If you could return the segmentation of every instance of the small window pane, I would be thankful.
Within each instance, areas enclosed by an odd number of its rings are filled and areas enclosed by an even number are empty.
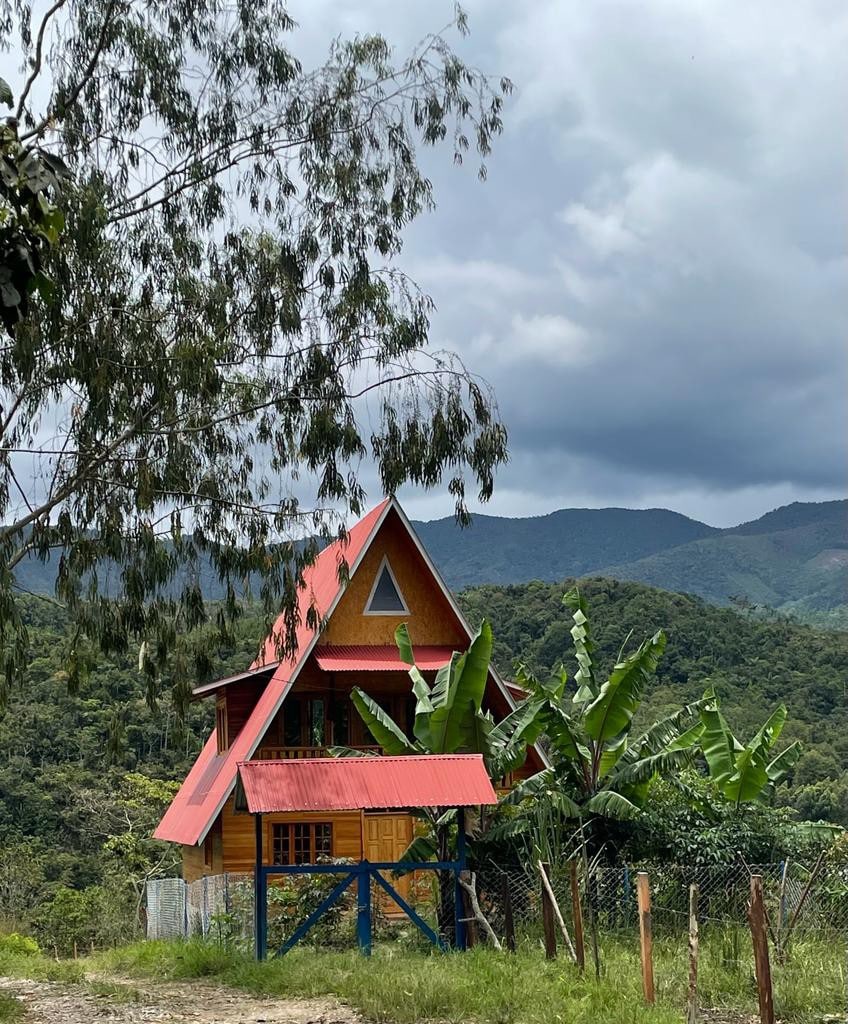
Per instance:
[[[370,612],[403,613],[407,610],[386,566],[384,566],[381,572],[367,609]]]
[[[273,825],[273,839],[272,864],[286,865],[290,863],[290,850],[289,825]]]
[[[308,702],[309,724],[309,745],[319,747],[324,745],[325,739],[325,722],[324,699],[313,699]]]
[[[314,825],[315,833],[315,850],[316,860],[320,858],[332,858],[332,826],[328,822]]]
[[[311,829],[309,824],[294,824],[294,850],[293,863],[298,864],[311,863]]]
[[[352,743],[350,731],[349,703],[346,697],[336,698],[332,711],[333,729],[333,744],[346,745]]]

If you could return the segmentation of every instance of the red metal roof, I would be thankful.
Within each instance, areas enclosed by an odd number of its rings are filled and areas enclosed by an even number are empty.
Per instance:
[[[230,793],[237,777],[238,764],[251,756],[266,728],[281,704],[290,683],[310,651],[316,631],[307,622],[307,613],[312,603],[321,618],[327,614],[340,593],[339,566],[343,559],[351,567],[366,549],[390,502],[387,498],[350,529],[346,538],[327,547],[304,572],[304,586],[300,592],[296,653],[278,664],[247,721],[225,754],[218,754],[216,734],[214,730],[154,833],[155,838],[187,845],[196,845],[202,840]],[[278,661],[278,647],[274,638],[285,633],[285,619],[280,615],[251,669]]]
[[[320,645],[315,648],[315,659],[320,669],[328,671],[409,671],[409,666],[402,661],[396,646],[382,645]],[[453,651],[452,647],[442,646],[422,646],[416,645],[414,649],[417,668],[426,671],[437,670],[450,661]]]
[[[429,807],[453,807],[497,804],[497,797],[480,754],[337,758],[269,761],[247,761],[239,764],[239,781],[236,793],[236,809],[257,813],[297,812]]]

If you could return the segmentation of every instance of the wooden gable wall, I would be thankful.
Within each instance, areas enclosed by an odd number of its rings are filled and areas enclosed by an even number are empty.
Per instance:
[[[403,622],[407,622],[413,644],[451,646],[462,651],[467,644],[466,635],[425,562],[396,514],[392,509],[353,576],[319,640],[319,644],[339,645],[350,644],[394,645],[394,630]],[[378,571],[385,556],[388,561],[410,612],[388,615],[363,615]]]

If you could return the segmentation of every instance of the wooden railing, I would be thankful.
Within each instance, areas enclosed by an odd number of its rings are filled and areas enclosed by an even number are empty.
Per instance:
[[[258,750],[256,755],[259,760],[309,759],[329,756],[327,746],[297,746],[295,747],[262,747]],[[360,745],[351,747],[351,749],[377,755],[381,753],[382,748],[376,745]]]

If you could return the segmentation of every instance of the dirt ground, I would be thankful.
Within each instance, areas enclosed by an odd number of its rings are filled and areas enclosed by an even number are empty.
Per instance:
[[[119,982],[116,992],[98,995],[97,986],[66,985],[0,977],[0,990],[19,999],[27,1012],[23,1024],[155,1024],[162,1021],[171,1024],[361,1024],[361,1019],[354,1011],[331,999],[292,1000],[288,999],[259,999],[238,992],[199,982],[169,983],[147,988],[134,981]]]

